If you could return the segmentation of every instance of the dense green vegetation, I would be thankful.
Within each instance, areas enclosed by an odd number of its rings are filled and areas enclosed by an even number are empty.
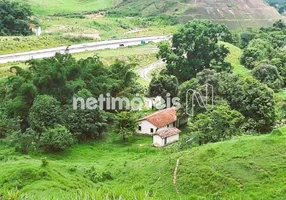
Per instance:
[[[241,57],[241,64],[245,65],[248,69],[252,69],[254,76],[259,80],[266,84],[271,88],[275,90],[278,90],[286,86],[286,59],[285,55],[286,35],[286,24],[281,21],[277,21],[272,27],[268,28],[261,28],[259,31],[255,32],[254,31],[243,33],[242,38],[243,43],[242,47],[245,46],[243,53]],[[245,35],[253,35],[246,40],[245,39]]]
[[[205,95],[206,88],[206,84],[211,84],[214,88],[213,94],[208,94],[210,99],[212,97],[215,105],[220,105],[222,101],[226,101],[232,109],[239,111],[245,118],[242,128],[246,131],[250,131],[254,130],[259,131],[266,132],[272,129],[275,123],[275,107],[274,92],[267,87],[252,78],[246,78],[248,79],[241,78],[237,75],[226,73],[217,73],[212,70],[205,70],[198,74],[196,78],[187,81],[182,84],[179,89],[179,95],[182,100],[185,112],[191,113],[193,108],[191,99],[186,99],[187,92],[188,92],[192,89]],[[196,115],[206,111],[196,104],[195,111]]]
[[[231,71],[230,64],[225,61],[225,59],[229,52],[229,50],[222,45],[219,45],[218,42],[220,40],[228,42],[232,42],[232,37],[229,29],[224,25],[213,24],[208,21],[194,20],[188,23],[173,36],[172,41],[172,47],[168,47],[169,43],[161,43],[159,47],[160,49],[158,56],[164,60],[167,64],[167,68],[166,72],[167,74],[176,76],[180,82],[182,82],[190,79],[196,77],[197,73],[201,72],[204,69],[214,69],[218,71]]]
[[[245,119],[242,114],[235,110],[231,110],[227,104],[223,104],[215,107],[214,109],[201,114],[197,115],[195,119],[193,119],[194,123],[190,123],[191,130],[196,138],[196,140],[200,145],[205,144],[211,142],[217,142],[230,139],[234,136],[241,134],[240,127]]]
[[[179,84],[178,80],[175,76],[169,75],[163,75],[155,74],[152,79],[149,85],[149,96],[153,97],[162,96],[160,97],[165,97],[169,94],[171,97],[175,97],[178,91],[178,88]]]
[[[231,109],[240,112],[244,118],[244,122],[239,126],[233,126],[244,131],[269,132],[275,126],[276,116],[276,101],[274,97],[274,92],[265,85],[266,84],[277,91],[283,87],[285,78],[284,69],[284,63],[280,58],[273,59],[279,64],[279,71],[275,66],[262,64],[253,70],[253,76],[259,80],[259,82],[250,76],[244,77],[231,73],[232,68],[241,68],[241,66],[237,66],[232,67],[230,63],[226,62],[226,58],[230,51],[222,44],[217,42],[221,40],[235,42],[234,38],[225,26],[218,26],[209,22],[193,20],[184,26],[172,39],[172,45],[165,43],[159,45],[160,50],[158,56],[166,61],[166,70],[162,72],[162,76],[169,75],[175,76],[181,84],[179,91],[179,95],[183,104],[183,115],[195,112],[192,99],[186,99],[187,94],[192,90],[205,94],[206,92],[205,84],[213,85],[214,91],[209,98],[213,98],[213,102],[216,106],[221,105],[222,101],[229,105]],[[259,51],[261,55],[260,59],[268,58],[269,54],[280,51],[283,46],[284,39],[278,36],[272,39],[273,43],[260,39],[254,39],[250,41],[241,57],[242,64],[249,64],[250,59],[253,66],[257,60],[246,53],[249,49]],[[196,104],[195,111],[198,121],[193,124],[200,124],[203,129],[205,134],[209,134],[215,128],[210,125],[210,128],[206,125],[207,121],[214,121],[212,112],[205,113],[206,116],[200,114],[206,111]],[[282,35],[284,30],[284,24],[280,21],[273,25],[273,28],[266,29],[262,29],[260,35],[270,39],[268,35],[262,33],[272,30]],[[155,85],[161,86],[163,91],[169,89],[169,85],[160,83]],[[225,124],[224,127],[229,127],[231,132],[241,132],[241,130],[234,131],[231,124]],[[159,78],[155,76],[150,86],[150,91]],[[233,115],[229,111],[227,119],[232,119]],[[226,120],[230,123],[238,119]],[[285,54],[276,53],[277,56]],[[188,98],[193,98],[190,94]],[[202,105],[204,100],[200,100]],[[199,127],[195,129],[201,131]],[[225,137],[221,135],[221,140]],[[220,141],[220,138],[215,139]],[[215,141],[211,139],[208,141]]]
[[[135,87],[137,78],[133,70],[134,64],[127,64],[122,61],[117,61],[107,69],[98,57],[89,57],[85,59],[76,60],[70,55],[63,55],[57,54],[54,58],[50,58],[38,61],[37,59],[29,62],[29,69],[25,70],[18,67],[10,68],[15,71],[16,75],[10,77],[5,81],[6,87],[1,90],[1,121],[5,121],[0,130],[7,134],[10,127],[5,125],[11,123],[17,124],[20,128],[14,132],[7,135],[12,137],[13,142],[16,142],[22,152],[38,149],[53,151],[63,150],[63,148],[71,145],[74,139],[81,140],[93,139],[102,136],[106,129],[107,122],[113,121],[112,117],[98,108],[90,110],[73,109],[73,97],[80,97],[84,98],[95,97],[109,93],[116,97],[118,94],[131,95],[141,91],[141,86]],[[49,139],[61,131],[64,130],[62,134],[58,134],[54,141]]]
[[[279,12],[279,13],[283,14],[286,10],[286,2],[283,0],[264,0],[270,5],[276,8]]]
[[[286,73],[285,43],[286,25],[280,20],[269,28],[262,28],[258,31],[249,29],[240,34],[234,35],[227,26],[203,20],[192,20],[173,35],[172,42],[160,43],[158,57],[166,61],[166,68],[153,76],[148,89],[139,84],[135,70],[137,66],[134,62],[145,63],[155,60],[156,49],[148,49],[138,53],[132,48],[104,51],[100,52],[103,57],[108,54],[109,59],[101,58],[88,52],[74,56],[58,54],[52,58],[28,61],[25,67],[13,65],[10,70],[11,77],[0,79],[0,138],[0,194],[0,198],[9,199],[203,199],[283,199],[285,195],[285,146],[286,128],[282,128],[286,118],[286,104],[285,99]],[[43,47],[50,45],[64,44],[90,40],[83,36],[76,35],[84,29],[89,33],[98,30],[104,39],[124,36],[135,28],[145,29],[147,33],[157,33],[160,28],[168,33],[175,30],[179,21],[177,16],[167,15],[175,1],[144,1],[134,10],[126,9],[133,1],[116,2],[117,8],[108,12],[109,17],[96,18],[82,11],[96,11],[114,6],[114,1],[106,1],[101,5],[94,5],[100,1],[70,1],[67,6],[67,1],[43,1],[48,9],[37,8],[38,2],[31,0],[35,13],[43,15],[52,14],[58,17],[47,18],[43,25],[48,31],[49,37],[35,39],[35,43],[26,38],[10,38],[5,41],[27,40],[27,44],[16,46],[8,41],[2,52],[13,45],[13,51],[36,46],[41,43]],[[150,112],[143,111],[135,113],[127,111],[121,112],[110,111],[104,104],[102,109],[79,109],[79,105],[73,105],[72,98],[81,97],[86,99],[109,93],[113,96],[123,96],[131,98],[137,93],[151,97],[162,96],[181,97],[182,107],[179,111],[179,118],[189,118],[179,142],[163,149],[153,149],[151,138],[145,137],[133,137],[137,128],[137,118]],[[192,104],[186,97],[190,89],[206,94],[206,83],[213,86],[213,97],[213,108],[209,104],[207,109]],[[178,13],[187,13],[195,9],[176,8]],[[112,18],[113,17],[130,15],[136,18]],[[162,9],[165,14],[157,15],[158,9]],[[124,60],[117,60],[122,54],[126,54]],[[64,35],[72,31],[73,36]],[[65,26],[58,27],[65,20]],[[174,169],[178,162],[178,170]],[[179,5],[185,5],[188,0]],[[152,3],[146,8],[146,3]]]
[[[28,5],[16,3],[17,2],[12,2],[4,0],[0,0],[0,36],[11,35],[26,35],[24,36],[31,34],[31,30],[29,29],[29,25],[30,19],[32,12],[30,8]]]

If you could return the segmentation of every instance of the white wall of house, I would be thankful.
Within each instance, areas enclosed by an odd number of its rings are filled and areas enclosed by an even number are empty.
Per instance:
[[[176,127],[175,121],[174,123],[171,123],[163,127],[159,128],[158,128],[154,125],[146,120],[144,120],[139,122],[138,127],[137,133],[142,134],[154,135],[154,134],[167,129],[171,128]],[[139,127],[141,127],[141,130],[139,130]],[[153,129],[153,134],[151,130],[151,129]]]
[[[167,138],[162,139],[164,138],[162,138],[158,135],[154,135],[153,138],[153,145],[156,147],[162,147],[175,142],[178,141],[179,141],[179,134],[175,135],[174,135]],[[166,143],[165,145],[165,141],[166,139]]]
[[[160,136],[156,135],[154,135],[153,138],[153,145],[156,147],[160,147],[164,146],[164,141]]]
[[[157,127],[152,124],[146,120],[141,121],[139,122],[138,133],[141,134],[147,134],[152,135],[156,133]],[[152,134],[151,129],[153,129],[153,133]],[[141,130],[139,130],[139,127],[141,127]]]
[[[170,144],[179,140],[179,134],[175,135],[174,135],[167,138],[167,144]]]

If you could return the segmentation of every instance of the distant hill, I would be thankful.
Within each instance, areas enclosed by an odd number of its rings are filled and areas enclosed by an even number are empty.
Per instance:
[[[158,15],[159,13],[163,13],[174,16],[178,16],[183,22],[193,19],[208,19],[217,22],[221,23],[225,23],[233,28],[257,27],[270,25],[275,21],[281,18],[281,16],[276,9],[272,7],[267,4],[262,0],[146,0],[142,1],[134,0],[125,0],[116,6],[117,11],[125,13],[137,14],[141,15],[146,16]]]
[[[35,14],[44,15],[50,15],[62,13],[78,13],[90,11],[95,11],[111,9],[122,15],[129,15],[152,16],[162,14],[178,17],[181,22],[186,22],[192,19],[208,19],[220,23],[225,23],[232,28],[259,27],[271,25],[275,21],[276,21],[282,17],[275,8],[269,5],[262,0],[142,0],[65,0],[43,0],[39,1],[35,0],[11,0],[28,3],[32,8]],[[283,0],[264,0],[269,3],[278,1],[278,2]]]

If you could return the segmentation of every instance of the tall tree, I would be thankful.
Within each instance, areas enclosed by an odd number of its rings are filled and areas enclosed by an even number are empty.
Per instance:
[[[252,69],[256,66],[258,62],[263,60],[264,59],[271,59],[273,55],[273,48],[269,41],[262,39],[253,39],[245,49],[241,57],[241,63],[247,67],[247,68]]]
[[[118,134],[122,136],[123,141],[126,142],[128,138],[132,137],[136,132],[138,126],[138,122],[137,119],[133,113],[124,111],[117,114],[117,126]]]
[[[224,61],[229,52],[227,48],[217,42],[221,40],[229,41],[229,29],[226,27],[222,28],[220,25],[214,24],[208,21],[200,20],[193,20],[185,25],[179,32],[174,34],[172,41],[172,45],[170,48],[168,43],[164,42],[159,45],[159,50],[158,57],[162,58],[167,64],[167,68],[166,72],[167,74],[176,76],[181,83],[197,76],[195,75],[205,69],[214,69],[217,71],[231,71],[231,65]]]

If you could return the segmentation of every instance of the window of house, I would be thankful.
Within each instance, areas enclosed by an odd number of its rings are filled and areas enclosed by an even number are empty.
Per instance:
[[[169,128],[169,124],[168,123],[167,128]]]
[[[152,127],[150,130],[151,133],[154,133],[154,129]]]
[[[138,130],[141,131],[142,129],[141,125],[140,127],[139,125]]]

